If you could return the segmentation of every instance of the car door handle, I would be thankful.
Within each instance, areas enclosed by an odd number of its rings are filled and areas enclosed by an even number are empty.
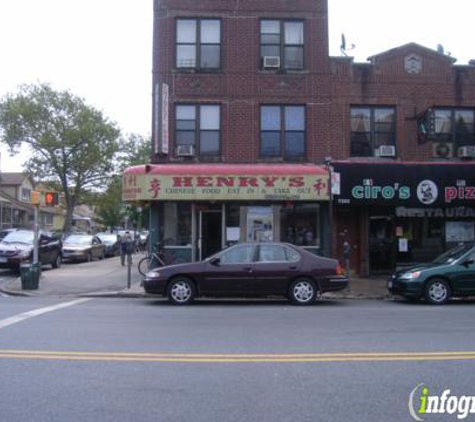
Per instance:
[[[290,266],[289,269],[292,270],[297,270],[297,266]]]
[[[252,272],[252,267],[244,267],[243,269],[248,272]]]

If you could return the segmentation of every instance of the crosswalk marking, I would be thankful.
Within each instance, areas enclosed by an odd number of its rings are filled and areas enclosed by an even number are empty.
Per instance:
[[[25,320],[31,318],[47,313],[75,305],[91,300],[90,298],[85,298],[50,306],[41,308],[27,312],[23,313],[1,320],[0,321],[0,329],[1,329],[14,324]]]

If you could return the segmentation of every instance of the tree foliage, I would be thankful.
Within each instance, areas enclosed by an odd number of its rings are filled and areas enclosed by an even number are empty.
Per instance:
[[[32,155],[25,165],[27,171],[40,180],[58,184],[64,193],[67,209],[64,231],[70,230],[74,207],[82,202],[84,196],[90,189],[103,187],[107,184],[114,173],[114,158],[120,148],[119,136],[120,132],[114,123],[110,122],[101,112],[85,104],[83,100],[67,91],[56,92],[47,84],[22,86],[17,94],[8,94],[0,103],[0,137],[9,147],[12,153],[18,152],[20,145],[29,145]]]
[[[141,226],[144,221],[143,215],[145,211],[141,206],[139,212],[136,207],[124,206],[122,199],[122,180],[121,176],[125,168],[135,165],[144,164],[150,162],[151,146],[151,140],[136,134],[131,134],[120,140],[120,151],[116,156],[118,175],[110,180],[107,190],[99,195],[97,199],[97,213],[103,225],[111,227],[116,226],[121,226],[126,219],[137,227]]]

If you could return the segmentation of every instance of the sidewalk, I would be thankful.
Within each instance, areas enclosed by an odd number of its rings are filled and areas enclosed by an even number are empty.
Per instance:
[[[65,297],[99,297],[136,298],[155,297],[146,294],[140,285],[141,277],[135,264],[131,267],[130,288],[128,288],[128,268],[121,266],[118,258],[110,258],[105,260],[78,264],[65,264],[58,270],[43,269],[38,290],[22,290],[20,277],[4,281],[0,280],[0,292],[11,296],[42,296]],[[386,285],[386,277],[377,277],[373,278],[350,278],[349,288],[340,292],[323,294],[323,299],[384,299],[390,297]],[[95,274],[91,278],[91,272]]]
[[[0,292],[11,296],[39,296],[74,297],[97,296],[112,297],[125,295],[132,296],[143,296],[143,290],[140,286],[141,277],[138,272],[136,262],[140,257],[134,257],[134,262],[130,269],[130,281],[131,289],[127,288],[128,284],[128,267],[121,266],[119,257],[109,258],[104,260],[87,263],[65,263],[58,269],[43,267],[38,290],[22,290],[21,277],[4,280],[0,279]]]

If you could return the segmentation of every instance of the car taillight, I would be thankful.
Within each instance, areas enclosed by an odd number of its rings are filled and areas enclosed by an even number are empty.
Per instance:
[[[343,267],[338,263],[335,269],[336,275],[340,275],[341,276],[345,275],[345,271]]]

